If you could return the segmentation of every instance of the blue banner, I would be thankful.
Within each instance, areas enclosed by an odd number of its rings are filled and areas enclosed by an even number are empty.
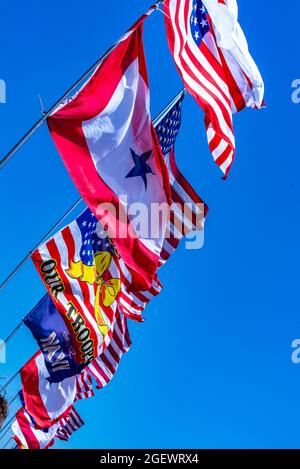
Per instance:
[[[47,293],[40,301],[25,319],[24,323],[30,329],[40,348],[44,356],[46,366],[50,376],[49,380],[52,382],[58,382],[62,381],[66,378],[79,373],[88,363],[80,365],[76,362],[76,358],[75,348],[66,324]]]

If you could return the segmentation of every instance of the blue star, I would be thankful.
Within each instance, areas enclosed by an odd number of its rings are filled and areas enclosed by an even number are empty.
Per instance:
[[[149,158],[152,152],[152,150],[146,152],[141,155],[136,154],[132,149],[130,149],[133,160],[135,165],[127,175],[126,178],[138,177],[138,176],[142,177],[143,181],[145,185],[145,189],[147,190],[147,179],[146,174],[150,173],[154,175],[154,174],[151,168],[147,163],[147,161]]]

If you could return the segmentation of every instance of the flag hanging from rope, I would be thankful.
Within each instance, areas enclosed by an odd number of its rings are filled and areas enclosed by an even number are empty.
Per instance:
[[[73,433],[84,425],[84,423],[77,411],[72,407],[68,415],[61,420],[60,422],[53,425],[45,430],[36,428],[30,416],[23,407],[16,414],[16,418],[11,427],[14,437],[13,437],[19,449],[47,449],[52,446],[56,438],[60,440],[67,441]]]
[[[88,374],[85,370],[77,376],[70,377],[65,379],[59,383],[50,383],[49,378],[49,374],[45,365],[43,354],[39,351],[23,366],[20,372],[21,378],[22,390],[20,395],[22,403],[24,407],[35,423],[36,427],[44,429],[50,427],[59,421],[68,414],[74,403],[78,399],[88,398],[93,395],[92,387],[92,383]]]
[[[134,289],[144,290],[151,287],[157,270],[167,221],[151,217],[151,207],[155,204],[168,204],[170,200],[170,189],[167,169],[153,127],[150,115],[149,87],[142,38],[142,23],[139,23],[99,66],[87,82],[76,95],[59,106],[48,119],[49,130],[56,146],[74,182],[89,207],[106,228],[127,267],[131,272]],[[143,205],[150,229],[145,234],[137,231],[134,221],[135,215],[131,210],[136,203]]]
[[[205,122],[210,150],[216,163],[226,177],[233,162],[235,151],[235,140],[233,128],[232,112],[240,111],[246,106],[261,107],[263,100],[263,82],[259,72],[249,53],[246,41],[237,22],[237,9],[234,8],[235,0],[165,0],[164,6],[167,35],[169,46],[178,70],[185,84],[186,88],[194,97],[205,113]]]

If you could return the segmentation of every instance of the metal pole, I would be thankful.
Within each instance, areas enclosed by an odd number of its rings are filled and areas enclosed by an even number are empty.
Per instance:
[[[12,382],[16,379],[20,372],[20,370],[18,370],[15,374],[10,377],[2,387],[0,390],[0,394],[4,394],[3,393],[6,389],[11,383]]]
[[[123,39],[127,33],[115,43],[88,69],[67,91],[52,105],[48,111],[44,112],[43,116],[32,126],[14,146],[2,159],[0,162],[0,170],[4,167],[14,155],[29,139],[40,127],[62,101],[68,97],[96,68],[98,66],[106,59],[109,55],[120,43]],[[149,16],[157,9],[159,5],[164,3],[163,1],[159,1],[148,10],[145,15]]]
[[[0,438],[1,441],[7,434],[8,433],[9,433],[11,429],[10,426],[12,423],[15,417],[12,417],[8,423],[3,430],[5,430],[1,433]]]
[[[50,235],[67,217],[80,203],[82,201],[82,197],[75,202],[55,224],[43,237],[32,249],[14,269],[8,276],[0,285],[0,290],[2,290],[14,277],[30,258],[32,254]]]
[[[2,449],[6,449],[6,448],[11,441],[13,440],[13,437],[10,437],[9,439],[2,448]]]

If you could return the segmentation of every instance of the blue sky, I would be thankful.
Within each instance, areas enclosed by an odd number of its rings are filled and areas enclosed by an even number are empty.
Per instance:
[[[66,445],[58,443],[56,447],[73,448],[157,448],[162,447],[235,448],[261,448],[300,447],[300,409],[298,395],[300,366],[291,362],[291,341],[300,337],[299,295],[299,224],[300,168],[298,143],[300,106],[291,102],[291,81],[300,78],[298,8],[296,0],[289,1],[289,27],[284,29],[284,40],[278,29],[280,2],[240,1],[240,20],[248,39],[252,53],[265,79],[267,109],[261,112],[246,110],[234,118],[237,147],[236,160],[228,180],[224,182],[208,151],[202,113],[190,96],[185,99],[183,122],[176,149],[178,165],[210,207],[206,227],[204,248],[198,251],[186,251],[183,245],[160,273],[164,291],[147,307],[145,324],[130,324],[133,347],[123,359],[117,375],[110,385],[93,399],[79,403],[78,408],[86,424]],[[2,5],[0,34],[1,52],[0,78],[7,82],[7,104],[0,104],[0,152],[2,156],[40,115],[38,94],[42,95],[46,107],[50,106],[80,74],[94,62],[149,5],[146,0],[82,3],[77,0],[51,3],[11,0]],[[78,194],[44,126],[35,135],[0,173],[1,233],[0,275],[2,280],[18,262],[77,198]],[[156,12],[146,23],[144,36],[150,80],[153,117],[178,92],[181,84],[166,44],[162,13]],[[44,293],[44,287],[30,262],[0,294],[0,337],[4,338]],[[8,346],[6,365],[0,365],[0,376],[9,376],[29,358],[36,348],[34,341],[27,330],[23,329]],[[17,380],[9,389],[9,397],[19,388]]]

